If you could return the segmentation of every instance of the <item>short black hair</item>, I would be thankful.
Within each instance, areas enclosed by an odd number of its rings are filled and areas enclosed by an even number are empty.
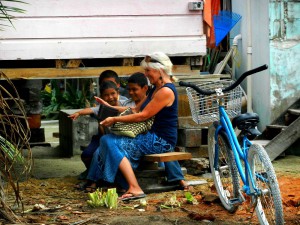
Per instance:
[[[111,70],[106,70],[102,72],[99,77],[99,85],[101,85],[101,83],[102,83],[104,79],[109,78],[114,78],[117,84],[120,84],[120,80],[118,75],[115,71]]]
[[[111,88],[116,89],[114,90],[119,91],[119,89],[116,84],[112,81],[105,81],[101,84],[100,89],[100,95],[102,95],[105,90]]]
[[[146,77],[143,73],[139,72],[132,74],[128,79],[128,83],[133,83],[137,84],[141,87],[148,86],[148,81]]]

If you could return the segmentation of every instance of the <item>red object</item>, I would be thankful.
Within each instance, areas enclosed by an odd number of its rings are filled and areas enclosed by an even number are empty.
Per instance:
[[[204,21],[206,22],[207,26],[206,34],[207,36],[207,47],[210,48],[215,48],[216,46],[215,35],[214,31],[213,16],[218,14],[220,10],[220,0],[206,0],[204,4]]]

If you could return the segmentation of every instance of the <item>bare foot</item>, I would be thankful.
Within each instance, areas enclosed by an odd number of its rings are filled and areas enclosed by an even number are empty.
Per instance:
[[[178,183],[180,183],[180,185],[184,191],[192,191],[193,189],[193,187],[188,184],[185,180],[182,180]]]

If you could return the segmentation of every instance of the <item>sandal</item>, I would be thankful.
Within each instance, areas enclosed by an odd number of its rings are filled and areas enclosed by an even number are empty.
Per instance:
[[[124,201],[137,200],[143,198],[145,198],[147,195],[143,193],[137,194],[132,193],[130,192],[126,192],[126,193],[122,195],[119,199],[120,200]],[[127,197],[124,197],[124,195],[127,195]]]
[[[86,186],[84,190],[85,193],[92,193],[96,191],[98,187],[94,186]]]
[[[74,188],[78,190],[82,190],[80,191],[84,190],[86,190],[84,189],[88,186],[88,182],[86,181],[82,182],[80,182],[74,185]]]

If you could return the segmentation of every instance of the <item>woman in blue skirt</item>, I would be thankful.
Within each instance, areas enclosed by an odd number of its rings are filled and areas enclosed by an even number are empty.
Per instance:
[[[121,186],[126,188],[127,192],[120,199],[127,200],[145,197],[145,195],[138,183],[133,170],[137,168],[142,157],[147,154],[155,154],[173,151],[177,141],[178,105],[178,96],[175,86],[172,82],[172,63],[167,55],[161,52],[157,52],[145,57],[141,64],[145,71],[145,74],[153,86],[145,100],[136,106],[133,110],[136,113],[124,116],[109,117],[100,123],[105,126],[111,126],[117,122],[137,122],[144,121],[155,116],[154,122],[150,131],[144,134],[140,134],[133,138],[111,134],[103,136],[100,140],[100,145],[95,154],[99,154],[92,160],[97,160],[99,168],[90,172],[87,178],[90,180],[103,180],[112,183],[117,181]],[[179,166],[178,165],[177,178],[180,177],[181,182],[185,181]]]

